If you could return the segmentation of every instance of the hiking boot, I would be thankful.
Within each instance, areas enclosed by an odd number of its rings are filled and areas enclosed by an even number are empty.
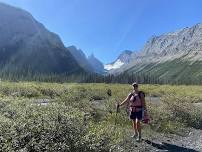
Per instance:
[[[137,142],[141,142],[142,140],[142,138],[141,137],[137,137],[136,140]]]
[[[137,138],[138,136],[139,135],[135,134],[130,137],[132,138]]]

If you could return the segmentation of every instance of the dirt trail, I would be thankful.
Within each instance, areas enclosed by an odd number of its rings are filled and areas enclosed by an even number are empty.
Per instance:
[[[192,149],[197,150],[201,152],[202,152],[202,130],[191,129],[191,130],[188,136],[183,138],[180,140],[183,145],[184,143],[184,147],[185,146]]]
[[[191,129],[189,133],[185,136],[180,136],[174,135],[170,137],[162,137],[155,140],[152,140],[152,142],[148,140],[149,141],[144,141],[148,144],[153,147],[155,151],[161,151],[178,152],[202,152],[202,130]],[[162,141],[159,141],[160,140]]]
[[[152,137],[147,138],[143,139],[143,141],[139,143],[134,140],[135,139],[129,138],[125,141],[125,145],[129,145],[127,147],[123,146],[118,148],[118,150],[116,151],[123,152],[127,151],[140,152],[202,152],[202,130],[191,129],[189,133],[185,136],[184,137],[176,135],[170,135],[156,134]]]

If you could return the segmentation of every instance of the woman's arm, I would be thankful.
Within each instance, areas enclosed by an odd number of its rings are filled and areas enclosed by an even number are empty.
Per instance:
[[[130,93],[123,102],[122,102],[118,105],[121,106],[127,102],[128,102],[131,97],[131,93]]]

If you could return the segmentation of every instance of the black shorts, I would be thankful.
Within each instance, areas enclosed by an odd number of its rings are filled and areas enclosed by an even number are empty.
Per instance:
[[[139,119],[137,120],[142,120],[143,116],[142,109],[141,111],[135,112],[131,112],[130,115],[130,119],[134,120]]]

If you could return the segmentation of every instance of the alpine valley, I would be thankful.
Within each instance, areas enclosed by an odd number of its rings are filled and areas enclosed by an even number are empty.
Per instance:
[[[188,27],[158,36],[153,36],[149,39],[141,50],[137,51],[126,50],[122,52],[114,62],[105,65],[100,61],[93,54],[88,57],[84,54],[82,50],[73,45],[68,47],[65,46],[58,35],[47,30],[43,25],[33,18],[31,14],[19,8],[14,7],[0,2],[0,74],[0,78],[5,79],[22,79],[33,80],[33,78],[43,81],[45,76],[53,81],[57,76],[60,81],[61,79],[61,75],[70,81],[75,80],[86,82],[122,82],[127,83],[136,80],[146,83],[166,83],[189,84],[202,84],[202,24],[197,24],[192,27]],[[69,75],[72,79],[68,78]]]

